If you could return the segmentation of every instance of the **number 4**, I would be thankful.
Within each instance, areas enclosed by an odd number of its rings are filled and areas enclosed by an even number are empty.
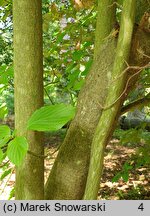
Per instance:
[[[139,210],[143,211],[144,209],[143,203],[141,203],[138,208]]]

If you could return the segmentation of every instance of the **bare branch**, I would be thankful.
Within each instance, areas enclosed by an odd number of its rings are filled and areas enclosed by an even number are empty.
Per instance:
[[[124,7],[117,2],[112,2],[114,3],[110,5],[107,7],[111,7],[116,6],[122,10],[123,8]]]
[[[126,92],[127,91],[130,80],[139,74],[142,70],[150,67],[150,63],[146,64],[146,65],[141,67],[137,66],[130,66],[125,69],[117,78],[112,81],[113,82],[119,79],[124,74],[129,70],[133,69],[135,70],[139,70],[131,76],[129,78],[126,83],[125,87],[123,91],[120,95],[112,104],[107,106],[103,106],[99,103],[101,109],[106,110],[110,108],[118,102]]]
[[[45,87],[44,90],[50,101],[54,106],[54,103],[47,91]]]

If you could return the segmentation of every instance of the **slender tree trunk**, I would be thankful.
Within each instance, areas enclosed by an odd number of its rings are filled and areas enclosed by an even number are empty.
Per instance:
[[[119,36],[116,55],[114,63],[110,85],[108,92],[108,95],[106,99],[105,107],[100,119],[93,139],[91,151],[91,158],[89,170],[84,198],[85,199],[97,199],[98,189],[99,191],[99,185],[103,167],[103,162],[105,147],[107,144],[111,134],[113,125],[115,124],[117,115],[120,110],[122,101],[119,98],[125,87],[126,80],[127,76],[127,73],[122,74],[121,78],[117,79],[124,70],[126,66],[126,63],[129,59],[131,42],[134,23],[135,16],[135,12],[136,0],[124,0],[120,31]]]
[[[116,39],[109,40],[109,36],[115,22],[114,18],[115,16],[115,9],[112,5],[114,1],[112,0],[99,0],[98,14],[102,13],[102,15],[98,15],[97,22],[97,28],[95,42],[95,49],[94,62],[90,72],[87,77],[85,85],[79,95],[78,101],[77,112],[75,118],[72,122],[65,139],[59,151],[58,155],[46,184],[45,189],[45,199],[82,199],[84,192],[87,176],[89,164],[90,150],[94,132],[100,116],[101,114],[101,109],[99,103],[103,104],[104,103],[107,91],[107,85],[112,69],[114,57],[114,53],[116,46]],[[101,32],[101,28],[106,30]]]
[[[145,66],[148,67],[150,52],[150,30],[149,25],[150,13],[146,12],[143,16],[137,28],[135,27],[131,45],[132,45],[130,52],[130,57],[128,62],[129,64],[127,73],[115,74],[118,70],[114,64],[114,68],[112,76],[115,76],[113,81],[110,83],[110,87],[106,101],[105,109],[102,113],[96,132],[94,136],[92,147],[91,160],[89,174],[84,199],[95,199],[97,196],[97,191],[102,173],[103,164],[103,160],[105,148],[108,142],[111,137],[116,125],[118,117],[119,117],[121,112],[122,112],[121,108],[123,103],[131,89],[133,89],[139,77],[140,73]],[[118,62],[122,56],[120,55],[117,57],[116,55],[117,63],[117,67],[119,66]],[[123,44],[121,42],[121,47],[117,49],[119,50],[118,55],[122,49]],[[142,99],[147,103],[148,97],[147,100]],[[137,18],[139,15],[137,12]],[[99,158],[97,157],[99,152]],[[92,177],[92,173],[94,173]],[[141,52],[138,51],[143,51]]]
[[[116,7],[113,0],[101,0],[100,2],[99,0],[97,12],[98,13],[97,17],[97,21],[95,35],[95,39],[94,54],[94,58],[95,58],[99,57],[100,49],[101,45],[104,44],[104,41],[109,35],[115,25],[116,19],[116,15],[115,11]]]
[[[13,11],[14,33],[14,58],[15,80],[15,127],[17,130],[17,135],[22,136],[26,136],[29,144],[29,150],[33,152],[38,155],[43,155],[43,151],[42,134],[38,132],[31,131],[27,131],[26,128],[28,119],[35,110],[43,105],[43,68],[42,41],[42,9],[41,0],[13,0]],[[26,158],[21,166],[16,168],[16,184],[15,188],[16,194],[16,199],[32,200],[43,199],[44,197],[44,163],[43,158],[34,156],[30,154],[27,154]]]

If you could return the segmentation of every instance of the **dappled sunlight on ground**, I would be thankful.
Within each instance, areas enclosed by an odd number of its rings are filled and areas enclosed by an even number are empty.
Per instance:
[[[121,146],[118,141],[119,140],[112,140],[108,146],[107,145],[106,155],[104,161],[104,166],[103,175],[100,186],[99,195],[99,199],[110,199],[114,200],[121,199],[150,199],[150,167],[134,168],[129,171],[129,178],[127,182],[125,182],[122,178],[120,179],[116,182],[112,182],[113,177],[120,171],[122,170],[122,167],[126,161],[130,160],[130,161],[132,165],[132,156],[135,155],[138,145],[133,147],[131,146]]]

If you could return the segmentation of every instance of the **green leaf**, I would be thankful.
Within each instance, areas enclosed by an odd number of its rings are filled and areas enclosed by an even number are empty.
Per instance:
[[[82,56],[84,56],[84,52],[81,50],[78,50],[74,51],[74,52],[72,56],[73,60],[77,61],[81,59]]]
[[[76,81],[73,87],[73,90],[77,91],[75,90],[80,90],[84,84],[85,83],[85,79],[81,79],[80,81]]]
[[[85,70],[82,72],[82,76],[86,76],[89,72],[93,62],[93,59],[90,59],[86,64],[85,66]]]
[[[134,167],[132,166],[126,162],[123,166],[124,171],[127,171],[132,169]]]
[[[12,168],[5,170],[2,174],[0,178],[1,181],[7,176],[11,173],[12,169]]]
[[[67,66],[65,71],[68,73],[71,73],[69,72],[73,71],[74,68],[76,68],[76,64],[74,62],[72,63],[71,63]]]
[[[123,180],[126,182],[127,182],[129,178],[129,175],[128,170],[127,172],[123,172],[122,175]]]
[[[0,75],[5,72],[5,71],[7,67],[7,65],[2,65],[4,66],[0,66]]]
[[[14,69],[13,66],[10,66],[6,71],[7,76],[13,77],[14,73]]]
[[[122,137],[121,138],[120,142],[123,144],[130,143],[136,143],[140,142],[141,138],[141,131],[140,130],[132,129],[128,129],[130,130],[125,131]]]
[[[58,104],[56,105],[46,106],[41,108],[34,112],[28,122],[27,129],[41,131],[56,131],[63,127],[64,125],[74,117],[75,113],[75,109],[73,106],[64,104]]]
[[[3,84],[7,84],[11,76],[12,79],[13,77],[13,66],[8,67],[7,65],[3,65],[5,66],[1,66],[0,69],[0,83]]]
[[[7,105],[2,105],[0,108],[0,119],[4,119],[4,117],[8,114],[8,110],[6,106]]]
[[[3,84],[7,84],[8,82],[8,78],[6,72],[4,75],[3,73],[0,77],[0,83]]]
[[[10,192],[8,200],[11,200],[15,195],[15,188],[12,188],[12,190]]]
[[[0,140],[0,148],[1,148],[7,144],[11,137],[12,136],[8,136],[4,137],[4,138]]]
[[[121,172],[117,173],[113,178],[112,180],[113,184],[114,182],[118,182],[118,181],[121,177],[121,175],[122,177]]]
[[[0,0],[0,6],[4,7],[4,6],[8,4],[9,3],[5,0]]]
[[[15,139],[9,142],[11,143],[8,144],[7,155],[11,162],[15,164],[17,166],[21,165],[26,154],[28,149],[28,143],[25,137],[20,136],[20,137],[13,138]]]
[[[9,127],[6,125],[1,125],[0,128],[0,139],[2,139],[7,136],[10,136],[11,132]]]
[[[0,164],[3,160],[3,152],[0,148]]]

